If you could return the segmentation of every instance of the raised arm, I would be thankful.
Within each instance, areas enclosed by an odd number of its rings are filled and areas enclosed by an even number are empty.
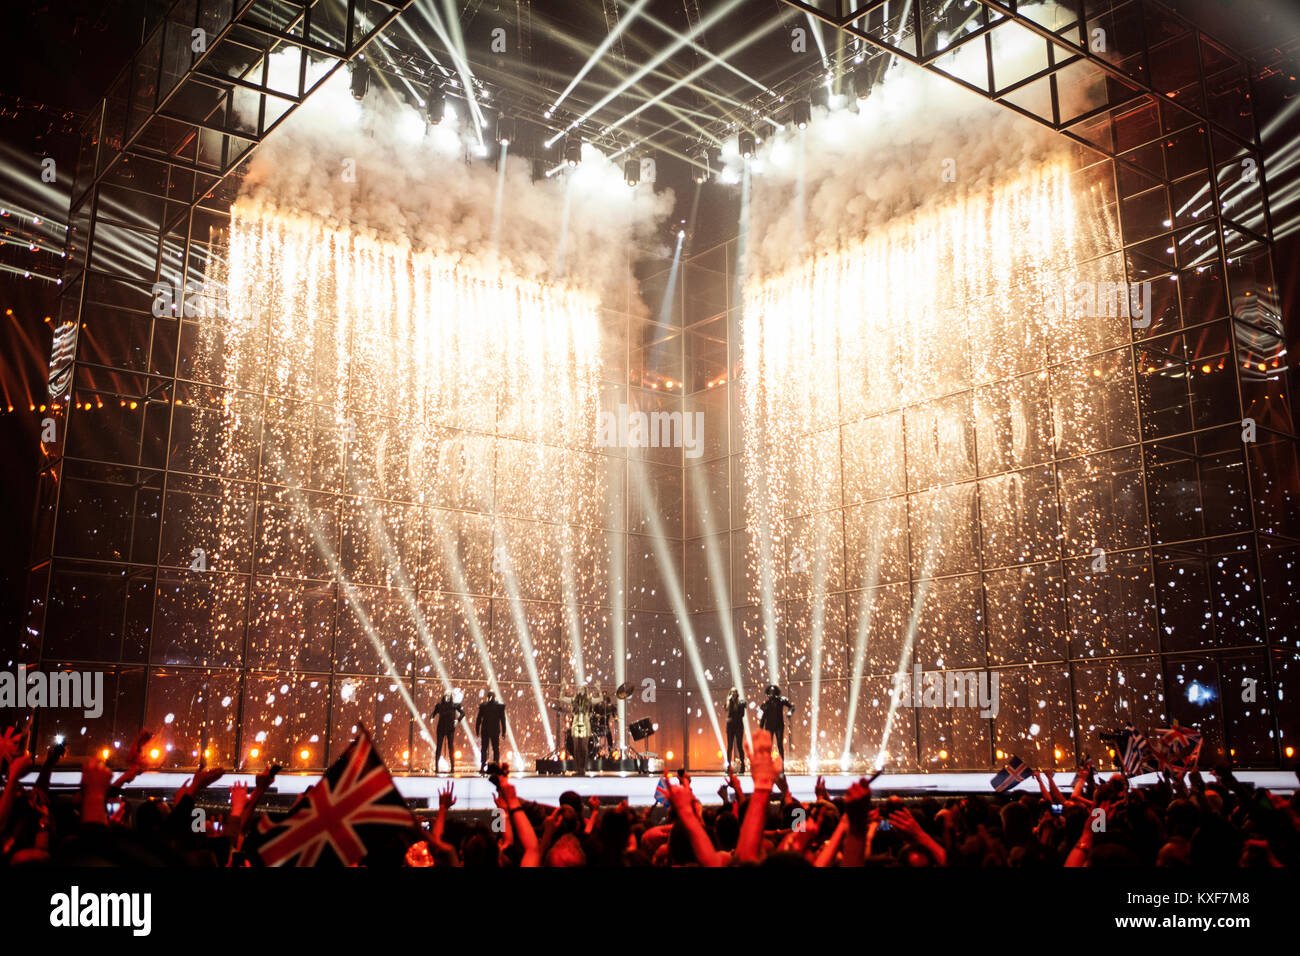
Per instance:
[[[9,821],[13,808],[22,789],[19,779],[28,772],[33,764],[33,758],[25,751],[21,751],[11,759],[8,770],[8,774],[3,794],[0,798],[0,837],[6,835]]]
[[[83,765],[81,783],[82,796],[81,817],[81,825],[98,824],[107,825],[108,821],[106,801],[111,779],[111,772],[105,763],[98,758],[93,758]]]
[[[494,795],[493,800],[500,813],[501,827],[498,843],[498,850],[503,853],[508,850],[513,843],[513,826],[511,820],[511,811],[503,795],[499,793]]]
[[[504,775],[500,780],[499,787],[512,823],[515,836],[524,850],[520,867],[538,867],[541,863],[541,854],[536,834],[520,803],[515,788]]]
[[[830,867],[834,862],[840,846],[849,829],[849,818],[847,814],[841,814],[837,825],[831,836],[823,846],[817,856],[814,866],[821,867]]]
[[[461,865],[454,847],[444,841],[443,836],[448,811],[456,802],[453,791],[453,783],[448,783],[446,787],[438,792],[439,800],[439,809],[433,825],[430,840],[436,854],[444,857],[450,861],[450,865],[455,866]]]
[[[843,839],[843,866],[859,867],[864,865],[869,839],[868,829],[871,824],[870,788],[865,777],[852,785],[846,794],[845,814],[849,819],[849,828]]]
[[[946,866],[946,853],[943,847],[926,832],[908,809],[904,808],[889,815],[891,825],[901,830],[904,834],[928,853],[938,866]]]
[[[117,793],[121,788],[135,779],[144,770],[144,760],[143,756],[144,748],[153,735],[151,731],[146,729],[140,731],[127,756],[127,769],[112,782],[110,789],[110,793]]]
[[[670,801],[678,816],[687,830],[696,860],[701,866],[714,867],[725,865],[726,857],[717,851],[704,828],[695,808],[695,799],[689,784],[676,784],[670,779],[668,783]]]
[[[1104,804],[1089,813],[1079,838],[1067,857],[1064,867],[1087,867],[1091,850],[1094,833],[1093,827],[1094,813],[1109,813],[1110,805]]]
[[[751,767],[751,777],[754,788],[750,796],[742,822],[736,850],[736,857],[743,862],[759,862],[762,858],[762,838],[768,803],[779,769],[779,758],[772,757],[772,739],[770,733],[761,729],[753,735],[753,745],[745,744]]]

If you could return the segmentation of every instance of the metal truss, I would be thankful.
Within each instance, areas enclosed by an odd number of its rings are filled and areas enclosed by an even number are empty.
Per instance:
[[[1273,243],[1250,73],[1245,60],[1154,0],[1060,0],[1052,14],[1015,0],[781,0],[850,37],[858,54],[871,48],[870,75],[878,80],[881,53],[912,63],[1048,127],[1105,158],[1130,281],[1188,280],[1210,268],[1221,290],[1227,280],[1229,303],[1212,314],[1199,314],[1186,300],[1174,306],[1186,311],[1168,342],[1227,321],[1227,355],[1235,368],[1236,414],[1246,420],[1255,368],[1264,371],[1262,359],[1285,355],[1282,320],[1277,310],[1271,266],[1264,267],[1265,280],[1253,284],[1228,270],[1235,260],[1270,262]],[[1150,490],[1159,470],[1156,452],[1177,446],[1180,458],[1192,464],[1198,501],[1205,493],[1202,468],[1222,452],[1206,452],[1197,439],[1237,427],[1231,423],[1197,424],[1176,443],[1143,422],[1141,466],[1154,574],[1157,555],[1173,553],[1180,545],[1157,541]],[[1251,445],[1245,445],[1240,460],[1248,503],[1254,579],[1264,582],[1263,547],[1292,547],[1294,542],[1273,533],[1261,513],[1261,493],[1250,465]],[[1287,625],[1273,626],[1263,587],[1259,605],[1266,675],[1270,688],[1277,688],[1276,655],[1291,646]],[[1183,379],[1187,408],[1197,406],[1189,366],[1180,355],[1170,357],[1171,376]],[[1139,400],[1160,370],[1145,376],[1134,362],[1131,388]],[[1281,428],[1260,428],[1270,444],[1295,446],[1295,435]],[[1161,341],[1134,332],[1134,351],[1157,349]],[[1189,240],[1210,245],[1210,254],[1183,253]],[[956,55],[963,49],[984,52],[974,60]],[[1277,707],[1271,709],[1274,741],[1279,731]],[[1179,659],[1161,644],[1161,661]],[[837,67],[848,69],[842,54]],[[1158,243],[1160,257],[1149,256]]]
[[[219,226],[219,207],[230,204],[238,168],[323,81],[356,56],[408,7],[411,0],[178,0],[95,109],[86,126],[72,197],[66,265],[50,375],[59,440],[47,449],[28,603],[35,607],[23,638],[25,659],[48,658],[41,646],[53,580],[54,528],[65,519],[59,504],[70,466],[100,468],[83,476],[131,502],[131,514],[158,509],[176,474],[168,454],[173,428],[167,409],[180,385],[179,357],[149,340],[149,361],[131,370],[101,361],[78,338],[85,318],[106,313],[133,321],[149,315],[151,284],[203,276],[204,231]],[[1214,240],[1217,259],[1259,255],[1267,272],[1271,234],[1248,69],[1240,58],[1151,0],[1064,0],[1065,22],[1040,23],[1018,0],[782,0],[842,32],[853,42],[833,55],[842,74],[858,52],[877,79],[896,55],[1045,125],[1105,157],[1130,259],[1130,278],[1187,276],[1203,259],[1158,261],[1148,246],[1177,246],[1192,228]],[[129,420],[136,448],[130,456],[62,456],[74,386],[81,394],[140,403],[142,414]],[[1276,353],[1280,322],[1233,307],[1231,351],[1242,415],[1248,406],[1241,369]],[[801,68],[742,108],[716,102],[703,120],[715,132],[772,116],[781,98],[796,98],[826,66],[819,62],[811,71]],[[109,557],[68,556],[77,565],[100,564],[132,588],[156,590],[162,542],[136,542],[134,529],[121,554]],[[441,67],[388,32],[381,37],[387,57],[366,57],[373,70],[425,84]],[[1174,187],[1203,177],[1208,215],[1193,226],[1178,219]],[[1041,45],[1041,63],[1027,72],[1012,74],[998,47],[1004,38]],[[1160,193],[1171,218],[1168,230],[1128,234],[1147,211],[1126,204]],[[1174,167],[1169,141],[1186,134],[1203,143],[1204,162],[1195,169]],[[538,81],[526,103],[511,83],[512,105],[538,125],[549,91]],[[1259,503],[1245,456],[1257,581],[1262,581]],[[581,125],[584,138],[605,148],[618,149],[626,134],[603,135],[599,123]],[[958,49],[984,50],[983,71],[959,72],[953,55]],[[1069,107],[1079,86],[1090,92],[1094,105],[1073,115]],[[1242,189],[1240,165],[1255,160],[1259,181]],[[1286,639],[1266,630],[1265,659],[1286,647]],[[1142,436],[1144,450],[1185,435]],[[485,70],[495,106],[506,87]],[[531,24],[530,4],[518,0],[517,21]],[[1199,317],[1175,327],[1184,332],[1205,320]],[[1153,556],[1171,545],[1148,543]],[[1150,471],[1143,456],[1144,497]],[[1134,367],[1133,392],[1144,387]],[[119,634],[127,631],[125,602]]]
[[[1249,70],[1244,60],[1154,0],[1060,0],[1050,15],[1021,0],[781,0],[843,33],[859,45],[867,46],[923,68],[1036,121],[1088,147],[1168,184],[1170,175],[1137,150],[1163,135],[1198,124],[1216,137],[1218,159],[1249,160],[1261,169],[1258,131],[1253,119]],[[1149,112],[1152,136],[1137,143],[1116,134],[1114,119]],[[966,49],[983,49],[980,61],[956,55]],[[1272,232],[1265,226],[1253,232],[1266,241]]]
[[[1203,44],[1212,42],[1185,20],[1151,0],[1058,0],[1057,16],[1026,12],[1032,6],[1019,0],[922,0],[910,3],[886,0],[823,0],[821,6],[801,0],[781,0],[869,45],[942,75],[1067,134],[1105,112],[1144,96],[1156,97],[1187,112],[1245,146],[1258,142],[1253,132],[1243,134],[1238,124],[1224,124],[1198,81],[1206,78]],[[1031,34],[1041,40],[1041,68],[1023,73],[994,48],[994,33],[1001,41]],[[1087,85],[1105,94],[1105,101],[1084,112],[1071,115],[1062,108],[1062,84]],[[984,47],[987,70],[983,74],[955,71],[953,61],[958,50],[978,41]],[[1198,67],[1190,78],[1172,60],[1186,63],[1190,53]],[[831,13],[822,6],[851,7],[846,13]],[[1227,79],[1246,83],[1244,68]],[[1221,73],[1229,65],[1216,61]]]
[[[233,173],[317,87],[362,50],[410,4],[411,0],[177,0],[118,76],[84,125],[70,205],[62,285],[48,378],[56,440],[45,445],[28,591],[29,619],[19,649],[26,659],[40,654],[53,577],[54,536],[70,468],[95,468],[98,455],[65,457],[74,387],[102,408],[107,398],[142,413],[116,441],[134,442],[134,452],[116,454],[96,486],[104,495],[128,495],[136,509],[150,507],[151,496],[166,489],[168,472],[150,456],[146,417],[164,411],[175,395],[179,357],[178,345],[158,347],[177,324],[175,315],[150,318],[154,283],[182,284],[201,275],[205,246],[220,217],[201,208],[205,201],[218,210]],[[139,368],[105,365],[83,347],[80,330],[109,313],[126,329],[146,322],[147,359]],[[116,565],[127,582],[149,572],[158,558],[132,536],[130,546]],[[162,438],[170,437],[171,423],[162,423]]]
[[[398,0],[178,0],[121,73],[85,125],[69,217],[68,267],[64,274],[65,296],[73,294],[73,282],[90,260],[95,239],[92,225],[102,218],[127,219],[127,212],[102,205],[100,193],[108,185],[141,196],[142,205],[150,210],[147,227],[161,237],[172,233],[203,200],[332,73],[357,54],[412,1]],[[67,317],[55,337],[63,346],[50,367],[51,394],[56,398],[67,392],[78,324],[68,311],[80,314],[81,301],[60,308]],[[136,217],[135,228],[147,226]]]

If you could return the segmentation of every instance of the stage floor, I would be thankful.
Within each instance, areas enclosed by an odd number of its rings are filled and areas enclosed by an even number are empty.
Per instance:
[[[522,799],[555,806],[561,793],[572,790],[585,797],[596,796],[610,803],[624,798],[633,806],[651,806],[658,779],[655,775],[617,774],[594,774],[581,777],[514,774],[510,777]],[[452,783],[458,811],[492,809],[494,788],[488,778],[467,772],[454,776],[394,776],[395,783],[404,797],[427,800],[429,808],[437,807],[439,790]],[[937,796],[959,793],[991,793],[992,772],[973,773],[883,774],[872,784],[873,792],[932,793]],[[1240,771],[1237,778],[1279,793],[1292,793],[1297,787],[1297,775],[1288,771]],[[126,790],[153,791],[172,791],[193,775],[184,773],[146,773],[137,778]],[[699,801],[708,804],[720,802],[717,791],[726,778],[715,771],[692,774],[692,787]],[[300,793],[319,779],[319,774],[282,773],[277,776],[275,791],[281,794]],[[800,800],[812,800],[816,776],[791,774],[787,779],[792,793]],[[833,793],[846,791],[861,775],[828,774],[824,777],[827,788]],[[251,789],[254,784],[253,774],[235,773],[222,777],[211,790],[220,792],[235,782],[244,782]],[[76,786],[79,782],[79,772],[55,772],[50,781],[57,786]],[[1063,792],[1073,785],[1073,773],[1056,773],[1055,780]],[[1015,792],[1038,791],[1032,778],[1018,785]],[[1155,774],[1133,778],[1138,786],[1155,783]],[[747,776],[740,777],[747,792],[751,785]],[[1098,779],[1106,779],[1110,773],[1098,773]]]

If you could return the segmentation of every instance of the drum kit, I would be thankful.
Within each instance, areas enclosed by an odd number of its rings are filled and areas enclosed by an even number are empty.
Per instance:
[[[633,685],[626,682],[616,688],[614,700],[608,694],[592,697],[589,707],[589,719],[588,752],[590,757],[601,759],[612,759],[618,727],[618,702],[630,699],[635,691]],[[571,698],[556,698],[549,705],[558,713],[567,717],[568,727],[565,733],[564,749],[569,753],[573,753],[573,734],[574,718]]]

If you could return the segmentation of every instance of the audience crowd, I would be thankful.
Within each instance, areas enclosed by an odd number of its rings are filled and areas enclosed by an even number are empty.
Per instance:
[[[494,813],[455,813],[455,783],[449,783],[417,837],[393,827],[391,837],[367,843],[366,866],[682,866],[1131,867],[1218,868],[1290,866],[1300,862],[1300,796],[1283,796],[1238,780],[1228,767],[1218,767],[1209,783],[1196,772],[1137,788],[1118,773],[1101,780],[1089,763],[1079,769],[1069,793],[1061,792],[1051,775],[1034,773],[1038,786],[1004,794],[932,797],[912,801],[873,793],[866,778],[833,795],[819,777],[812,801],[801,801],[791,793],[767,732],[754,734],[748,791],[735,774],[704,805],[687,773],[672,774],[660,784],[664,804],[643,809],[565,793],[554,807],[521,800],[509,777],[499,777]],[[122,788],[141,772],[137,755],[149,736],[140,735],[127,771],[115,777],[98,759],[83,764],[77,793],[52,790],[49,777],[61,754],[56,747],[38,767],[15,729],[0,736],[0,763],[6,777],[0,803],[0,865],[240,866],[257,862],[245,845],[263,814],[256,808],[274,780],[274,770],[259,775],[252,790],[237,782],[229,788],[229,804],[214,811],[204,793],[224,772],[203,767],[168,800],[134,798]]]

